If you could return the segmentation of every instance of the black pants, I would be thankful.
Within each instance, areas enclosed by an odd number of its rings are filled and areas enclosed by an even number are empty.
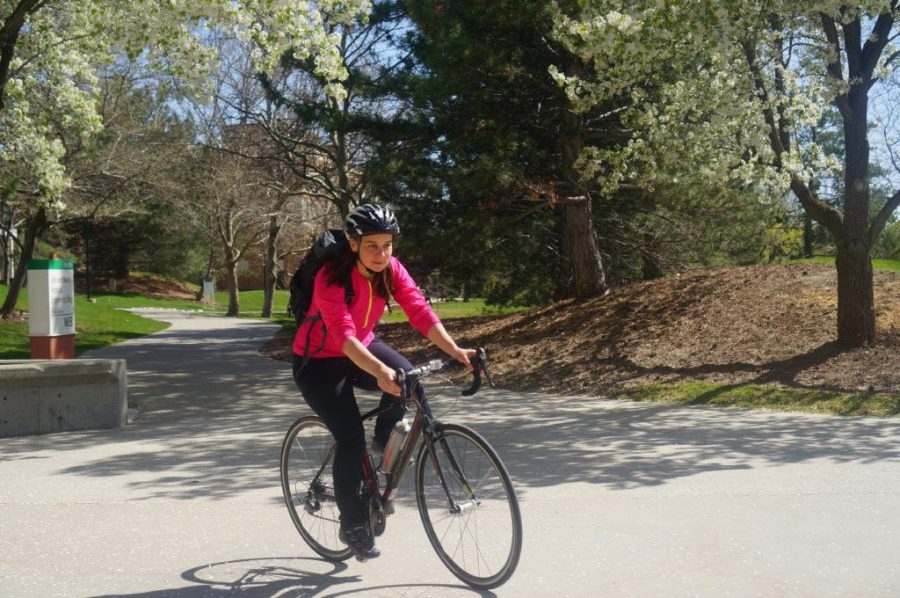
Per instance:
[[[310,358],[300,371],[303,357],[295,355],[293,364],[295,381],[306,402],[323,421],[335,438],[336,448],[333,464],[334,488],[342,525],[348,527],[362,524],[367,519],[367,511],[358,494],[362,478],[362,459],[366,449],[366,441],[361,415],[354,392],[354,387],[372,391],[379,390],[375,377],[362,370],[347,357],[333,358]],[[376,337],[367,349],[389,367],[408,369],[412,367],[408,360]],[[403,418],[404,409],[398,401],[394,407],[376,418],[375,437],[382,445],[386,443],[394,424]],[[387,406],[397,398],[383,392],[379,406]],[[425,397],[420,385],[414,390],[418,396]]]

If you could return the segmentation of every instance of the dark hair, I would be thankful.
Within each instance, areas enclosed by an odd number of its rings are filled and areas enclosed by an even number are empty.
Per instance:
[[[344,287],[351,279],[352,272],[357,262],[357,253],[353,252],[349,244],[336,255],[329,270],[326,274],[328,284]],[[372,280],[374,293],[386,300],[393,296],[394,286],[390,261],[383,271],[374,275]],[[361,237],[352,237],[357,243],[361,243]]]

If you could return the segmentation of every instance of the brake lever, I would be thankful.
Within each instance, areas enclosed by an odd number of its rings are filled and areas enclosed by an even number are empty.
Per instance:
[[[481,384],[481,373],[483,370],[491,388],[495,387],[487,369],[487,362],[486,353],[483,348],[479,347],[476,350],[476,355],[469,360],[473,366],[473,381],[471,386],[461,392],[462,396],[471,396],[479,391]]]
[[[483,370],[488,383],[491,388],[495,388],[495,385],[490,374],[487,361],[486,356],[484,349],[479,348],[483,356],[482,361]]]
[[[401,368],[397,368],[395,371],[395,380],[397,384],[400,388],[401,392],[397,399],[405,401],[409,397],[410,393],[407,384],[407,375],[405,371]]]

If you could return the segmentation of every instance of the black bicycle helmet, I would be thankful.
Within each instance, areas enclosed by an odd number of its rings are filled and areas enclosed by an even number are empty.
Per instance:
[[[365,204],[350,212],[345,221],[345,231],[349,237],[386,233],[399,236],[400,229],[395,215],[389,208],[375,204]]]

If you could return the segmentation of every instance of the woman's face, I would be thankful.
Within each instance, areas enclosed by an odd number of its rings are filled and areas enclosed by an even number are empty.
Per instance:
[[[392,255],[393,245],[393,235],[387,233],[382,234],[374,234],[363,236],[358,242],[355,238],[349,240],[351,248],[354,252],[358,252],[359,259],[365,267],[374,272],[381,272],[386,268],[390,261]]]

